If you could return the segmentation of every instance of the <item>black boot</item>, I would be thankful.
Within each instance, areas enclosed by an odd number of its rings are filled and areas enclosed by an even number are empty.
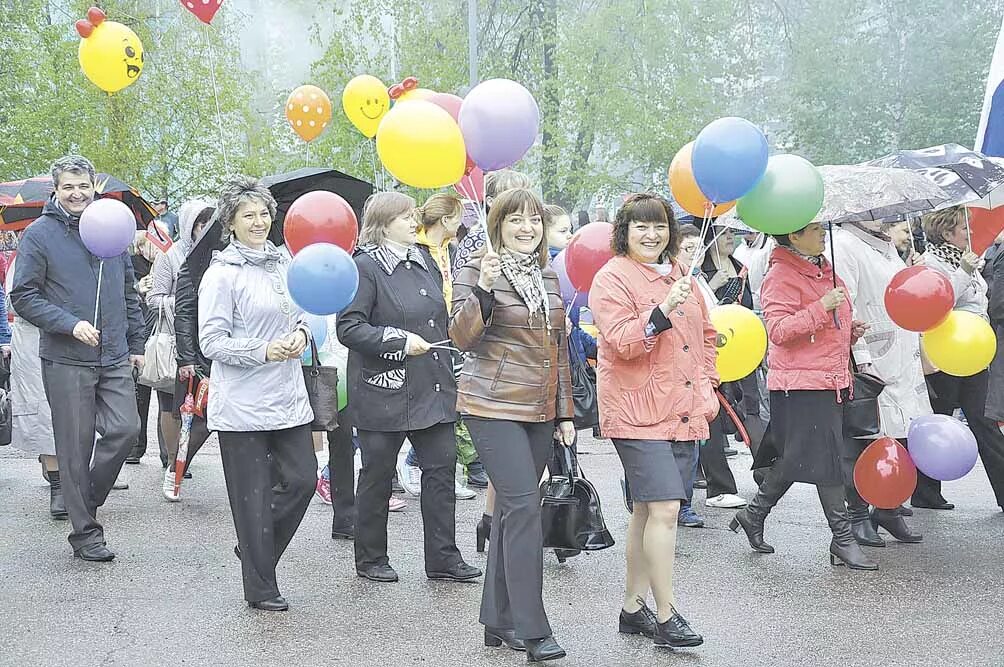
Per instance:
[[[729,526],[733,532],[738,532],[740,525],[746,534],[751,547],[756,551],[762,553],[774,553],[774,548],[763,540],[764,523],[767,515],[791,486],[791,482],[784,480],[779,468],[775,466],[768,471],[757,493],[745,508],[736,513]]]
[[[851,506],[849,502],[848,507],[848,516],[852,534],[859,545],[873,547],[886,547],[885,542],[877,532],[872,522],[867,506],[862,507]]]
[[[486,542],[490,540],[490,536],[492,521],[492,516],[488,514],[483,514],[482,518],[476,526],[476,546],[477,552],[482,553],[485,551]]]
[[[876,508],[872,511],[870,523],[874,529],[881,527],[891,534],[897,541],[908,543],[918,543],[923,540],[923,536],[912,531],[903,516],[896,510],[884,510]]]
[[[65,520],[69,517],[66,509],[62,492],[60,479],[58,471],[49,471],[48,475],[50,487],[50,514],[53,519]]]
[[[833,486],[817,486],[817,492],[825,515],[833,535],[830,547],[830,559],[832,565],[847,565],[850,569],[861,570],[878,570],[878,564],[868,558],[864,553],[852,534],[845,505],[845,491],[842,485]]]
[[[566,653],[552,636],[539,639],[530,639],[524,640],[525,647],[527,652],[527,663],[540,662],[559,659],[566,657]]]

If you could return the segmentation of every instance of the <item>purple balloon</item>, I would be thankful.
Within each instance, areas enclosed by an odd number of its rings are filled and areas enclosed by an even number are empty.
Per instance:
[[[112,198],[104,198],[95,201],[88,206],[81,215],[79,226],[81,240],[90,252],[101,259],[108,259],[122,255],[134,240],[137,229],[135,216],[124,203]]]
[[[970,472],[975,465],[978,454],[977,442],[971,430],[959,421],[949,416],[936,414],[918,417],[911,421],[908,433],[908,450],[917,468],[931,478],[943,481],[957,480]]]
[[[561,250],[552,260],[551,265],[558,277],[562,299],[565,305],[566,311],[574,324],[578,325],[579,313],[581,308],[587,307],[588,301],[588,292],[578,292],[569,280],[565,263],[565,250]]]
[[[460,109],[459,122],[469,157],[485,172],[506,168],[519,161],[536,141],[540,123],[540,110],[532,94],[523,85],[507,79],[491,79],[476,86],[465,97]]]

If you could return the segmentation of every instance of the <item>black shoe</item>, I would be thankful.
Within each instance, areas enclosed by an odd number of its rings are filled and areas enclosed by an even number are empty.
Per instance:
[[[186,470],[183,476],[183,479],[191,479],[193,478],[192,474],[190,470],[186,469]]]
[[[560,659],[566,657],[566,653],[551,635],[541,639],[530,639],[524,640],[527,653],[527,662],[540,662],[550,660]]]
[[[738,533],[739,527],[742,527],[748,539],[750,545],[753,550],[758,552],[767,554],[774,553],[775,549],[763,540],[763,532],[764,528],[763,523],[749,516],[746,510],[739,510],[730,523],[729,527],[732,531]]]
[[[483,514],[482,518],[476,526],[476,548],[478,553],[484,553],[486,542],[490,540],[490,536],[492,520],[492,516],[487,514]]]
[[[655,635],[653,639],[655,646],[676,648],[700,646],[703,642],[703,637],[693,631],[686,620],[674,609],[673,615],[664,623],[657,623]]]
[[[349,524],[333,527],[331,535],[334,540],[355,540],[355,532],[354,525]]]
[[[902,515],[895,510],[886,510],[876,509],[872,511],[870,523],[876,531],[879,526],[888,532],[898,541],[906,543],[920,543],[923,539],[923,535],[912,531]]]
[[[907,517],[911,517],[915,514],[912,509],[902,504],[897,510],[901,516]]]
[[[363,568],[357,568],[357,575],[362,578],[377,582],[388,583],[400,581],[396,572],[389,564],[374,565]]]
[[[74,557],[79,558],[84,561],[99,562],[109,562],[115,558],[115,554],[102,543],[83,546],[85,547],[74,550]]]
[[[288,603],[281,595],[270,599],[261,601],[248,602],[249,608],[265,611],[288,611],[289,607]]]
[[[488,487],[489,481],[488,477],[483,465],[480,461],[475,461],[467,466],[467,480],[468,486],[476,488],[484,489]]]
[[[853,506],[848,505],[848,516],[850,523],[850,527],[852,534],[859,545],[873,547],[886,547],[885,542],[877,532],[873,524],[867,505],[857,506]]]
[[[235,555],[238,560],[242,560],[242,556],[241,551],[239,547],[239,545],[235,545],[233,551]]]
[[[582,552],[580,550],[566,549],[554,549],[554,553],[560,565],[561,564],[565,563],[568,559],[577,556]]]
[[[696,479],[694,485],[693,489],[708,489],[708,483],[706,479]]]
[[[940,510],[955,510],[955,505],[942,499],[940,501],[930,502],[918,500],[912,500],[911,504],[913,508]]]
[[[504,645],[513,650],[518,651],[526,651],[526,647],[524,641],[516,637],[513,630],[509,629],[502,629],[485,627],[484,634],[484,643],[486,647],[499,647]]]
[[[845,489],[842,485],[826,486],[816,486],[817,491],[823,511],[833,536],[829,549],[831,565],[838,566],[845,565],[854,570],[878,570],[878,564],[868,558],[862,550],[852,533],[845,503]]]
[[[50,496],[50,517],[57,520],[66,520],[68,516],[61,488],[60,478],[58,471],[49,472]]]
[[[643,600],[639,600],[641,603],[641,607],[637,612],[629,613],[622,609],[619,618],[619,632],[624,634],[635,635],[642,635],[654,640],[657,630],[658,622],[655,613],[647,606]]]
[[[427,577],[432,580],[446,580],[462,582],[467,581],[471,581],[482,576],[483,572],[480,569],[461,561],[441,571],[437,572],[427,572]]]
[[[138,446],[131,449],[124,463],[133,465],[140,464],[142,458],[145,454],[145,449]]]

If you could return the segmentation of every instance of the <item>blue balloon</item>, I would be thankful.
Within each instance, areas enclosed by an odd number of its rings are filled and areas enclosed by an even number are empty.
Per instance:
[[[315,345],[319,347],[323,345],[327,337],[328,333],[327,318],[322,316],[307,314],[303,319],[310,329]]]
[[[715,204],[730,202],[748,194],[765,173],[769,155],[768,143],[761,130],[745,119],[734,117],[725,117],[712,122],[700,132],[695,142],[692,154],[692,168],[695,179],[702,193]]]
[[[315,315],[329,315],[339,312],[349,305],[354,298],[358,287],[359,278],[357,268],[351,256],[344,250],[336,245],[324,243],[315,243],[304,248],[295,255],[290,264],[287,275],[287,283],[291,297],[306,312]]]

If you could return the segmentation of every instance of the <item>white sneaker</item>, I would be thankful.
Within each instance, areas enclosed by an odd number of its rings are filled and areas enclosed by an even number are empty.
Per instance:
[[[399,482],[406,492],[413,496],[417,497],[421,495],[421,482],[422,470],[417,466],[408,466],[403,458],[399,463],[397,469]]]
[[[164,498],[170,502],[180,502],[180,494],[175,494],[175,473],[167,469],[165,472],[162,489]]]
[[[733,509],[745,507],[748,501],[737,495],[733,494],[720,494],[720,495],[708,498],[705,503],[707,507]]]
[[[463,464],[458,463],[456,467],[455,480],[455,497],[459,500],[468,500],[477,497],[477,493],[471,489],[466,484],[466,476]]]

